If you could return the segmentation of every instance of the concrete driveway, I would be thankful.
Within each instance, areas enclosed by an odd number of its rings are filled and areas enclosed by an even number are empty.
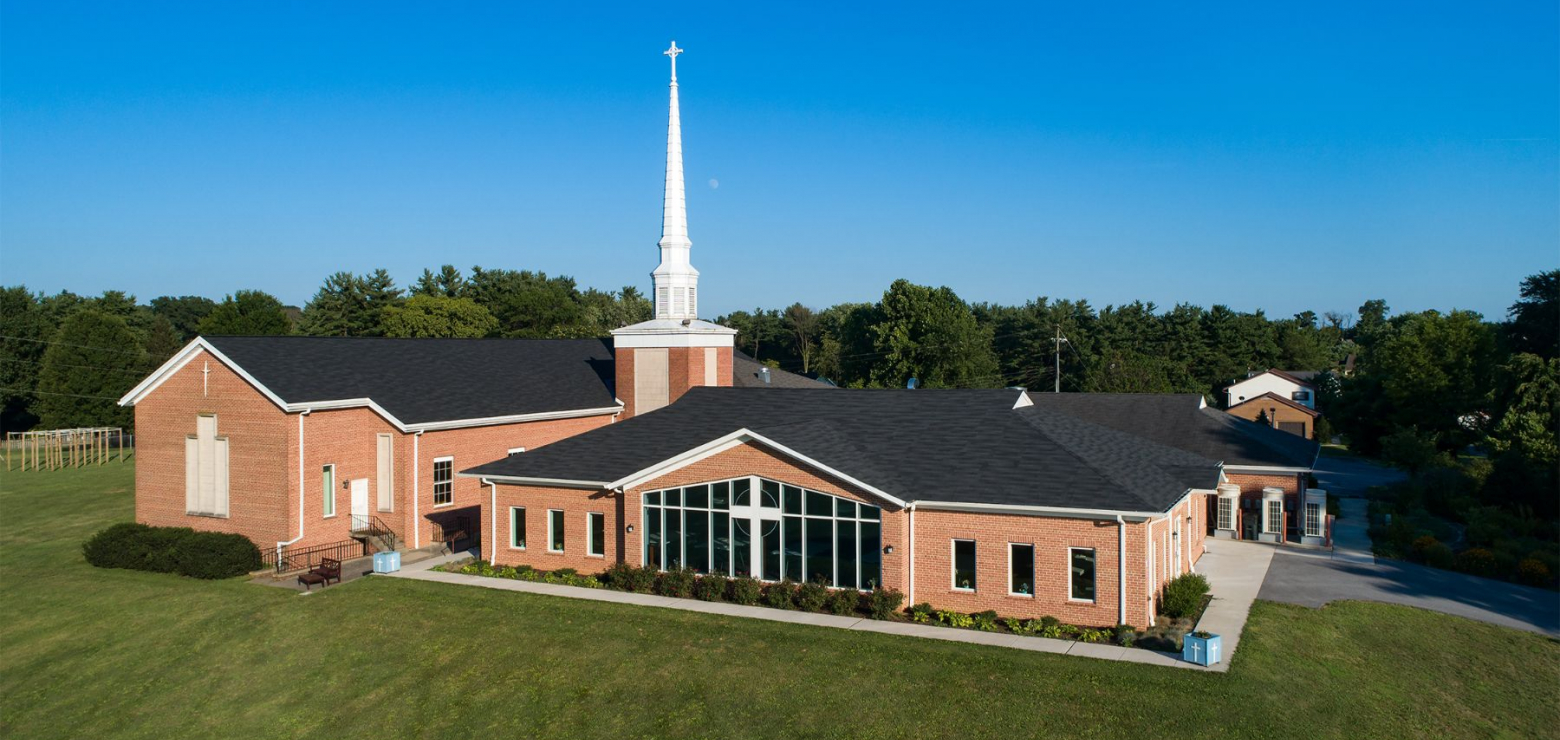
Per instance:
[[[1314,607],[1341,600],[1366,600],[1418,607],[1503,626],[1560,637],[1560,593],[1476,577],[1393,560],[1379,560],[1369,563],[1329,557],[1325,554],[1277,548],[1257,598]]]
[[[1331,457],[1325,452],[1316,461],[1314,471],[1320,487],[1336,495],[1345,496],[1362,496],[1370,486],[1384,485],[1401,480],[1406,477],[1403,471],[1358,458],[1346,457]]]

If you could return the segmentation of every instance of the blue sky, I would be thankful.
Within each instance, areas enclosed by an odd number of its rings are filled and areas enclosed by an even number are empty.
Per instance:
[[[402,282],[439,263],[542,270],[600,288],[648,284],[659,231],[669,39],[689,50],[679,61],[694,264],[702,271],[703,311],[874,300],[894,277],[950,286],[968,300],[1014,303],[1043,295],[1086,299],[1099,306],[1139,299],[1291,312],[1353,311],[1365,298],[1382,297],[1396,310],[1462,307],[1500,316],[1524,275],[1560,266],[1560,24],[1555,3],[1009,5],[969,4],[603,4],[139,3],[7,2],[0,8],[0,283],[89,294],[118,287],[141,297],[260,288],[301,306],[331,271],[387,268]]]

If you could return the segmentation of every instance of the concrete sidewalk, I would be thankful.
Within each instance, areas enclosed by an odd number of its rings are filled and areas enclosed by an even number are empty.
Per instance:
[[[1033,651],[1207,671],[1223,672],[1228,670],[1228,652],[1224,663],[1207,668],[1181,660],[1178,655],[1141,649],[1010,634],[795,611],[600,589],[585,588],[437,571],[432,568],[445,562],[455,562],[466,557],[462,554],[427,560],[388,576],[412,580],[428,581],[595,601],[656,607],[728,616],[985,645]]]
[[[1261,589],[1277,547],[1273,545],[1233,540],[1207,539],[1205,553],[1195,566],[1208,580],[1213,599],[1197,624],[1197,629],[1222,636],[1222,662],[1212,668],[1226,672],[1238,645],[1252,604]]]
[[[1372,543],[1368,533],[1369,524],[1368,501],[1361,498],[1341,498],[1339,501],[1340,517],[1333,522],[1333,558],[1357,564],[1371,565],[1375,562]]]

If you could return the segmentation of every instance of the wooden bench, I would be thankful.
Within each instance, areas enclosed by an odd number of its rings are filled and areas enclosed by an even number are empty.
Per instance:
[[[328,586],[332,580],[341,583],[341,561],[334,559],[322,557],[320,565],[303,574],[298,576],[298,583],[305,585],[306,590],[311,590],[312,585],[319,585]]]

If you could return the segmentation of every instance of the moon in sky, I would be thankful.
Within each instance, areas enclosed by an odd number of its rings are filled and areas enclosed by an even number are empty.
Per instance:
[[[712,189],[718,189],[720,185],[719,181],[717,179],[711,178],[708,182],[709,187]]]

